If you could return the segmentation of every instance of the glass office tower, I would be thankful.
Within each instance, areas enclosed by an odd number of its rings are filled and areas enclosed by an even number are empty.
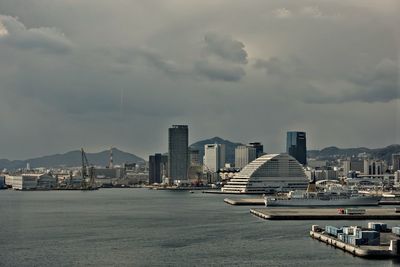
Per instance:
[[[287,132],[287,147],[286,152],[293,157],[300,163],[303,165],[307,165],[307,158],[306,137],[306,133],[304,132],[290,131],[291,132]]]
[[[187,180],[188,177],[187,174],[189,163],[188,133],[188,125],[174,125],[169,129],[168,164],[168,174],[169,178],[173,181],[180,180]]]

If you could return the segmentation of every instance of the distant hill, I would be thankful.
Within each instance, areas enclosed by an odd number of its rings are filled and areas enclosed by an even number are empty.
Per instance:
[[[219,137],[215,137],[213,138],[207,139],[199,141],[189,146],[192,148],[194,148],[199,150],[200,161],[202,164],[204,153],[204,146],[207,144],[212,144],[216,143],[225,145],[226,155],[226,162],[233,163],[235,162],[235,148],[239,145],[243,145],[240,143],[235,143],[228,140],[225,140]]]
[[[400,144],[395,144],[382,148],[371,149],[366,147],[354,148],[340,148],[333,146],[324,148],[320,150],[310,150],[307,152],[309,158],[317,158],[323,160],[333,160],[339,158],[356,157],[360,154],[365,153],[373,158],[385,160],[389,163],[391,163],[392,154],[396,153],[400,153]],[[237,143],[217,137],[208,139],[202,140],[195,143],[190,146],[191,147],[199,150],[200,161],[202,162],[204,154],[204,145],[217,143],[220,144],[225,144],[226,148],[226,162],[234,163],[235,159],[235,149],[238,145],[242,145],[241,143]]]
[[[387,162],[391,163],[392,154],[396,153],[400,153],[400,144],[395,144],[383,148],[371,149],[363,147],[357,148],[344,148],[342,149],[334,146],[325,148],[321,150],[312,150],[308,151],[308,158],[317,158],[327,160],[338,158],[347,157],[355,157],[363,153],[367,154],[374,158],[386,160]]]
[[[47,168],[54,167],[61,167],[63,166],[68,167],[81,166],[81,150],[75,150],[63,154],[59,154],[51,155],[35,158],[24,160],[15,160],[11,161],[6,159],[0,159],[0,169],[5,169],[11,170],[21,168],[25,168],[28,162],[31,168],[43,167]],[[118,165],[122,165],[123,163],[144,162],[144,159],[132,154],[113,148],[113,160],[114,164]],[[108,165],[110,153],[109,149],[101,152],[95,153],[86,153],[89,163],[98,166],[104,166]]]

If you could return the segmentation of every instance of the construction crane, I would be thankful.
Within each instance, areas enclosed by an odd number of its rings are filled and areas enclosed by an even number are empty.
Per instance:
[[[94,175],[95,175],[93,165],[89,166],[89,162],[86,155],[82,147],[81,150],[81,154],[82,166],[81,173],[82,175],[81,190],[95,190],[99,188],[95,186],[95,180]],[[89,178],[89,181],[87,181],[87,178]]]

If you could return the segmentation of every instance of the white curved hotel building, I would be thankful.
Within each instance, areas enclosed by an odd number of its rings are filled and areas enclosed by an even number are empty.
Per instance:
[[[233,178],[225,185],[221,189],[222,192],[231,193],[245,193],[249,194],[260,193],[264,193],[273,191],[282,192],[286,192],[298,189],[306,189],[308,185],[308,180],[301,164],[291,156],[285,153],[280,154],[267,154],[260,157],[251,162],[247,165]]]

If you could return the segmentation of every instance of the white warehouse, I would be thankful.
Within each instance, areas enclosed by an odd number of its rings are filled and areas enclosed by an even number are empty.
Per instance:
[[[230,193],[255,194],[259,194],[271,192],[286,192],[297,189],[302,190],[307,188],[308,184],[308,180],[302,165],[295,159],[291,156],[285,153],[280,154],[267,154],[260,157],[251,162],[247,165],[233,178],[225,185],[221,189],[222,192]]]
[[[24,190],[45,189],[54,189],[57,185],[57,179],[48,174],[44,173],[45,174],[38,174],[33,174],[10,175],[6,176],[6,184],[12,187],[13,189],[18,190]]]

